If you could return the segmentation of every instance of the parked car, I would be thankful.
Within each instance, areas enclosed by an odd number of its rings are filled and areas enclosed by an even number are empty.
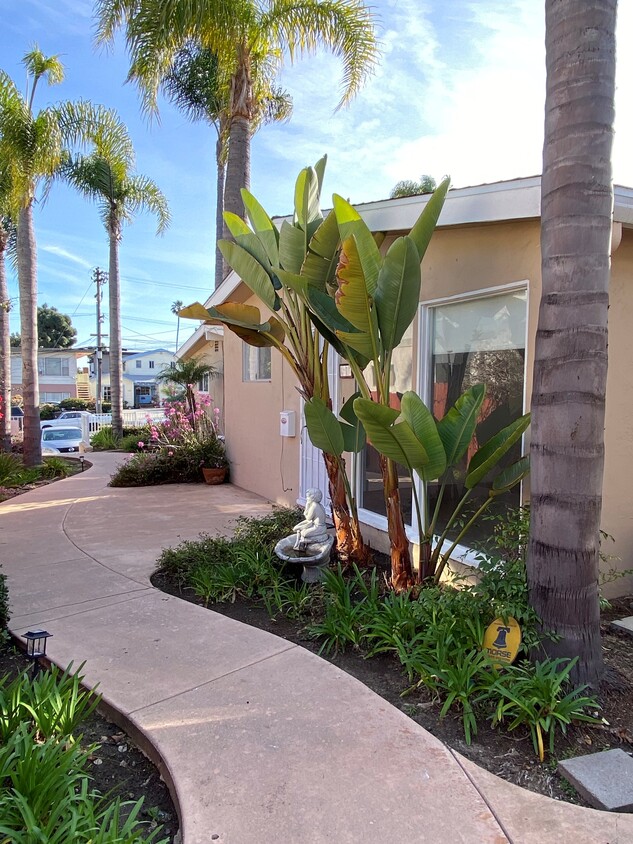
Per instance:
[[[109,423],[113,420],[111,414],[96,414],[86,411],[71,410],[62,412],[56,419],[42,420],[41,425],[42,431],[46,428],[53,427],[73,425],[80,425],[83,418],[87,419],[89,424],[97,422],[104,423]]]
[[[92,451],[92,447],[84,440],[82,429],[75,427],[51,427],[42,431],[42,438],[41,443],[43,455],[66,453],[77,453],[85,451]]]

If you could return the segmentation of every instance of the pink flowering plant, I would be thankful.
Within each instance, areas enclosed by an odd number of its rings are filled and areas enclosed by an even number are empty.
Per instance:
[[[195,410],[191,412],[189,402],[174,401],[165,406],[165,419],[159,422],[148,418],[148,438],[138,440],[137,447],[139,452],[118,470],[110,482],[114,486],[129,486],[170,483],[197,482],[202,480],[202,468],[228,468],[224,440],[219,434],[218,423],[219,413],[210,397],[203,394],[196,397]]]

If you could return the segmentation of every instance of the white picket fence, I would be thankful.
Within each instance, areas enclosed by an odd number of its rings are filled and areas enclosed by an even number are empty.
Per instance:
[[[164,421],[165,417],[163,408],[149,408],[147,409],[141,409],[123,410],[122,413],[124,427],[140,427],[144,425],[148,422],[157,422]],[[112,419],[111,414],[91,414],[89,421],[89,428],[91,434],[112,424]]]

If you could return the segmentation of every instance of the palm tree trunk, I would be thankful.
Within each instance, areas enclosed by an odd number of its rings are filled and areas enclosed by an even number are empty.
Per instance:
[[[118,245],[120,237],[120,228],[116,222],[109,225],[109,319],[110,349],[109,358],[112,411],[112,428],[115,436],[121,437],[123,433],[123,420],[122,416],[123,402],[123,378],[121,329],[120,298],[120,278]]]
[[[224,206],[225,172],[222,137],[219,134],[216,146],[216,170],[217,174],[216,197],[216,237],[215,260],[215,288],[217,289],[228,272],[228,268],[218,247],[217,242],[223,234],[224,228],[224,220],[223,216]]]
[[[614,102],[616,0],[546,0],[546,59],[547,75],[541,237],[543,286],[536,344],[532,403],[531,474],[531,527],[528,557],[528,584],[531,604],[542,619],[543,628],[562,637],[558,642],[545,641],[549,654],[578,659],[574,680],[596,685],[602,670],[597,584],[604,449],[603,439],[607,361],[607,323],[612,215],[611,151]]]
[[[41,450],[41,430],[39,412],[39,401],[37,307],[37,265],[32,203],[19,211],[17,234],[18,280],[20,300],[20,316],[23,408],[24,416],[23,444],[24,464],[29,467],[40,465],[42,461]]]
[[[229,142],[224,195],[224,209],[244,218],[244,208],[241,196],[241,188],[250,189],[250,147],[253,100],[252,82],[250,71],[250,58],[246,50],[242,48],[238,68],[231,81],[231,121],[229,133]],[[224,238],[230,238],[230,233],[224,223]]]
[[[330,498],[337,541],[337,551],[343,562],[355,563],[360,566],[368,565],[370,557],[370,548],[364,542],[357,513],[350,513],[342,476],[338,461],[334,455],[324,452],[323,456],[328,476]]]
[[[397,592],[401,592],[413,586],[415,582],[409,548],[409,543],[406,533],[398,485],[398,476],[396,466],[392,461],[380,455],[380,462],[383,479],[384,494],[386,507],[388,530],[391,552],[391,586]]]
[[[11,361],[9,311],[10,307],[6,274],[5,252],[7,241],[7,233],[0,220],[0,415],[0,448],[6,452],[11,452]]]

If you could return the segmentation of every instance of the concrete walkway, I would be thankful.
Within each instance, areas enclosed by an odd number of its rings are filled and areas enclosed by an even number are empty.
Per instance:
[[[179,809],[184,844],[411,844],[550,844],[632,844],[633,817],[602,813],[552,801],[504,782],[444,747],[441,743],[354,678],[299,646],[155,590],[148,582],[159,550],[202,532],[227,533],[237,515],[266,513],[269,503],[232,486],[187,485],[115,490],[106,485],[120,455],[96,454],[92,470],[0,504],[0,560],[9,579],[13,631],[17,636],[40,624],[52,633],[48,654],[61,666],[84,663],[88,685],[98,684],[113,717],[129,731],[161,767]]]

